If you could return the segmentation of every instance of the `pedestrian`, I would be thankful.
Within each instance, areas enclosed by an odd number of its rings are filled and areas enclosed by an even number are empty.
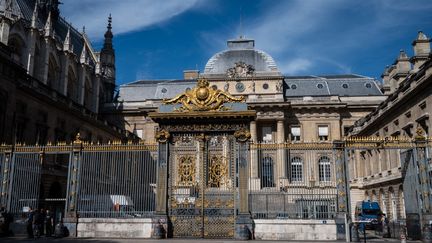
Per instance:
[[[28,213],[26,223],[27,224],[26,226],[28,238],[32,238],[34,237],[33,230],[34,213],[32,208],[30,206]]]
[[[46,232],[45,232],[47,237],[51,237],[53,233],[54,217],[51,211],[50,210],[46,210],[45,221],[45,228]]]
[[[40,213],[41,214],[39,220],[38,224],[39,226],[40,236],[45,235],[44,226],[45,228],[45,219],[46,213],[45,209],[41,208]]]
[[[34,238],[39,238],[41,235],[41,221],[43,224],[43,217],[41,211],[42,211],[40,208],[39,210],[35,210],[35,212],[33,218],[33,230]]]
[[[0,232],[0,236],[8,236],[12,235],[12,231],[10,231],[10,225],[13,221],[13,215],[6,210],[5,207],[1,207],[0,212],[0,225],[1,223]]]

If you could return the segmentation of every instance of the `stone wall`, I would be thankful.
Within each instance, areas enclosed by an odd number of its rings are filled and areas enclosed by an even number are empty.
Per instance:
[[[254,235],[255,239],[262,240],[336,240],[336,225],[334,220],[303,220],[281,219],[260,219],[254,220],[255,226]]]
[[[128,218],[124,219],[106,218],[80,218],[78,222],[77,229],[77,237],[91,237],[114,238],[150,238],[151,236],[152,223],[150,218]]]

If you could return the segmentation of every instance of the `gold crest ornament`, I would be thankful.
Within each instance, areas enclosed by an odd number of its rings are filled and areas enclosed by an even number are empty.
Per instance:
[[[180,112],[197,111],[220,111],[229,110],[229,108],[223,105],[224,103],[231,102],[241,102],[246,99],[242,96],[237,98],[223,91],[209,87],[209,82],[205,79],[199,79],[197,82],[197,86],[192,89],[185,92],[172,99],[164,99],[164,104],[181,104],[183,105],[175,110]]]
[[[248,141],[251,137],[251,133],[247,130],[243,128],[239,130],[237,130],[234,134],[235,138],[240,142],[244,142]]]
[[[167,142],[170,137],[170,135],[168,131],[164,130],[161,130],[157,131],[155,135],[156,141],[161,142],[159,143],[163,143]]]

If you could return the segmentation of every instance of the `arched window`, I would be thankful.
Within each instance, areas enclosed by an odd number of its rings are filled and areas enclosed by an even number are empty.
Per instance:
[[[390,187],[389,190],[390,199],[391,217],[392,220],[396,220],[398,219],[397,208],[397,198],[394,191],[392,187]]]
[[[262,159],[262,171],[261,176],[262,174],[261,182],[261,186],[264,187],[274,187],[274,175],[273,170],[274,166],[273,159],[270,157],[267,156]]]
[[[58,91],[60,91],[59,78],[60,80],[60,69],[55,59],[51,56],[49,59],[48,70],[47,85],[54,89]]]
[[[24,59],[23,55],[24,53],[23,48],[24,50],[24,43],[21,38],[17,35],[13,35],[9,40],[8,42],[8,46],[10,47],[12,59],[16,62],[24,66],[25,64],[23,63]]]
[[[84,106],[89,109],[92,110],[93,106],[93,100],[92,102],[93,96],[93,89],[92,82],[88,79],[87,78],[85,82],[85,86],[84,93],[85,91],[84,98]]]
[[[76,102],[77,102],[78,98],[78,91],[77,93],[78,87],[78,83],[75,74],[72,69],[69,69],[68,73],[67,90],[67,97],[71,99]]]
[[[318,162],[319,176],[319,181],[323,182],[327,182],[331,181],[331,165],[329,157],[325,156],[321,156]]]
[[[402,186],[400,186],[399,189],[398,193],[399,199],[400,215],[402,219],[405,219],[406,218],[405,209],[404,194]]]
[[[380,192],[380,201],[381,211],[385,214],[387,214],[387,202],[385,193],[383,189],[381,189]]]
[[[291,181],[294,182],[299,182],[303,181],[303,162],[301,158],[299,157],[293,157],[291,160]]]

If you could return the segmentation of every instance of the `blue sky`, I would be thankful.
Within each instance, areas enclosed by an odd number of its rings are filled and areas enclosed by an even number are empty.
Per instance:
[[[286,75],[311,75],[353,73],[379,78],[385,66],[393,63],[400,49],[405,49],[411,57],[412,51],[411,41],[416,37],[418,30],[422,30],[428,37],[432,36],[432,0],[426,0],[274,0],[101,0],[62,0],[61,13],[79,30],[85,25],[86,31],[96,48],[100,48],[106,27],[108,13],[112,13],[113,18],[114,46],[116,51],[117,85],[144,79],[182,79],[184,70],[197,68],[202,71],[207,61],[213,54],[226,48],[226,40],[236,38],[241,34],[256,41],[256,47],[270,54],[275,60],[281,72]]]

